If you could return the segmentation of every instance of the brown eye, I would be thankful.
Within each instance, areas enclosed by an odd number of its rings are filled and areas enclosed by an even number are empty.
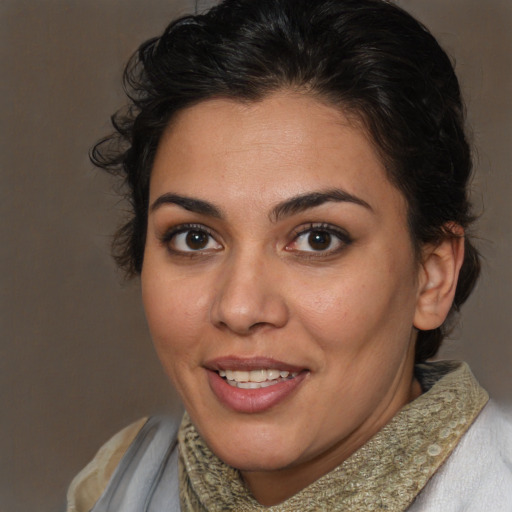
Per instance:
[[[323,251],[327,249],[331,246],[332,240],[331,234],[325,231],[311,231],[308,236],[308,243],[311,248],[315,251]]]
[[[208,244],[209,240],[209,236],[207,233],[200,231],[194,231],[192,230],[187,232],[185,241],[188,247],[193,250],[200,250],[205,248]]]
[[[298,233],[289,245],[286,246],[286,250],[295,252],[299,254],[318,253],[318,256],[336,254],[352,243],[350,235],[344,230],[336,226],[320,224],[317,225],[311,225]]]
[[[195,253],[193,252],[204,253],[215,252],[222,249],[222,245],[218,243],[214,237],[205,229],[185,226],[178,226],[176,229],[167,234],[162,238],[162,242],[166,245],[169,250],[174,253]]]

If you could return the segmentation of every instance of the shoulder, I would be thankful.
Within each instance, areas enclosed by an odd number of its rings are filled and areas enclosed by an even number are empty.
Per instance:
[[[93,506],[101,495],[106,487],[115,469],[128,448],[146,422],[148,418],[143,418],[126,427],[117,433],[100,448],[94,457],[75,477],[71,483],[67,495],[67,512],[80,512],[84,511],[88,512]]]
[[[435,474],[410,508],[410,512],[426,512],[443,510],[445,512],[480,512],[487,509],[496,512],[512,512],[512,415],[501,409],[491,400],[484,408],[473,424],[462,438],[457,447],[445,463]]]
[[[164,453],[175,443],[181,417],[165,416],[156,416],[138,420],[116,434],[104,445],[100,449],[88,465],[73,479],[67,494],[67,512],[89,512],[100,499],[106,495],[115,493],[118,486],[126,484],[124,480],[136,471],[139,476],[151,477],[153,472],[159,467],[159,454]]]

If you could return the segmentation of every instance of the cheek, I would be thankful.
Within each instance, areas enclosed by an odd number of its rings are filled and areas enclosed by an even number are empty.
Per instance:
[[[181,363],[186,359],[202,337],[201,334],[205,321],[208,316],[208,297],[203,288],[188,280],[172,279],[165,278],[163,273],[151,271],[145,271],[141,276],[143,301],[148,324],[156,350],[164,366]]]
[[[351,266],[352,271],[342,271],[328,279],[320,281],[310,280],[301,282],[302,294],[297,290],[289,295],[300,298],[294,304],[294,309],[309,333],[313,337],[328,350],[337,351],[361,351],[368,345],[379,345],[378,352],[384,341],[393,340],[394,344],[399,339],[408,340],[415,306],[415,288],[412,284],[410,266],[405,261],[399,271],[395,263],[381,261],[381,265],[364,265],[359,273]]]

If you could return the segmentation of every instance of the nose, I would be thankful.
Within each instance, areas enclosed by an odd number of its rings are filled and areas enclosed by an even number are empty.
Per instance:
[[[289,312],[279,278],[275,269],[265,261],[263,257],[241,255],[237,258],[233,257],[224,267],[219,277],[219,284],[211,308],[211,320],[214,325],[222,329],[226,329],[239,335],[246,336],[265,328],[281,328],[288,322]]]

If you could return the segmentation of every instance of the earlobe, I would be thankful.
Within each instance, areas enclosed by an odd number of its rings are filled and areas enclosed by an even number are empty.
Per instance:
[[[440,326],[446,318],[452,305],[456,290],[459,273],[464,257],[464,236],[463,229],[459,226],[449,228],[454,236],[446,238],[437,245],[425,247],[423,259],[420,270],[417,304],[414,319],[414,326],[421,330],[431,330]]]

